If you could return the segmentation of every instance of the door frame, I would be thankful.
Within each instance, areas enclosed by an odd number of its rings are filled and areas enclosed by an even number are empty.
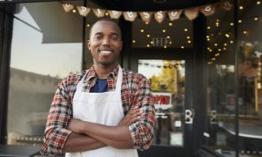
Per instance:
[[[192,110],[192,100],[193,98],[191,93],[193,92],[192,89],[192,79],[191,81],[192,75],[192,69],[193,63],[192,65],[193,49],[191,48],[180,49],[174,48],[165,49],[157,48],[132,48],[127,61],[129,63],[123,65],[129,65],[123,68],[125,68],[137,72],[138,68],[138,60],[141,59],[152,59],[175,60],[185,60],[185,99],[184,110],[188,109]],[[185,124],[184,128],[183,129],[183,145],[182,147],[178,146],[160,145],[153,145],[150,149],[145,151],[139,152],[140,157],[144,157],[149,156],[156,157],[165,154],[165,157],[178,156],[191,157],[193,156],[192,143],[192,133],[193,125],[191,124]]]
[[[132,71],[137,71],[138,59],[182,59],[186,61],[185,99],[185,109],[192,109],[194,116],[194,121],[192,125],[187,125],[184,129],[184,147],[178,147],[159,145],[154,145],[148,150],[140,153],[141,156],[160,156],[164,154],[170,156],[180,156],[191,157],[199,151],[202,145],[206,144],[207,141],[203,135],[207,130],[207,83],[208,79],[207,75],[207,71],[206,28],[206,17],[201,14],[193,21],[193,48],[178,49],[180,48],[169,48],[165,49],[161,48],[133,48],[131,44],[132,38],[132,31],[131,23],[124,20],[120,20],[120,26],[122,30],[123,38],[123,42],[128,44],[124,45],[122,54],[121,55],[121,63],[124,68],[134,70]]]
[[[11,45],[12,36],[13,28],[13,18],[12,13],[13,13],[15,9],[15,5],[14,4],[11,4],[7,5],[0,5],[0,57],[0,106],[0,144],[2,144],[6,143],[7,131],[7,113],[6,115],[8,108],[7,104],[8,102],[9,80],[10,71],[9,68],[10,63]]]

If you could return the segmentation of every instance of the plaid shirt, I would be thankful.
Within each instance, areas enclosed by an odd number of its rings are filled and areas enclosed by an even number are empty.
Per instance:
[[[44,143],[41,152],[43,154],[61,154],[65,143],[68,137],[72,131],[67,129],[70,120],[73,116],[72,107],[72,102],[77,85],[80,80],[85,76],[84,81],[84,91],[89,92],[91,88],[95,85],[97,78],[93,66],[79,74],[71,74],[67,77],[59,84],[53,99],[49,113],[46,126],[45,133]],[[143,110],[143,114],[141,116],[141,120],[134,123],[129,126],[129,130],[134,144],[134,148],[140,149],[141,150],[148,149],[152,143],[153,135],[153,127],[155,123],[155,115],[152,96],[151,95],[150,86],[149,82],[143,75],[124,70],[123,71],[123,80],[121,88],[121,94],[124,113],[125,115],[131,109],[135,107],[139,107]],[[107,79],[108,85],[108,91],[111,91],[115,89],[115,83],[117,78],[118,68],[115,68],[109,75]]]

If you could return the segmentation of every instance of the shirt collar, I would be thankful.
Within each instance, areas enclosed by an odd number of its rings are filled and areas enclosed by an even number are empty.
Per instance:
[[[85,80],[88,81],[89,81],[94,78],[97,78],[96,73],[93,65],[92,67],[91,67],[87,70],[87,74]],[[119,66],[116,66],[108,76],[107,80],[108,79],[114,79],[115,80],[117,76],[119,68]]]

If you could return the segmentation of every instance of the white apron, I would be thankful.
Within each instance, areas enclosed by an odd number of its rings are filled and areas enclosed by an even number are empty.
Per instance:
[[[91,93],[83,92],[83,81],[85,77],[78,83],[76,91],[73,100],[73,117],[81,120],[91,122],[108,125],[109,126],[117,126],[120,121],[124,116],[121,97],[122,71],[121,67],[119,66],[115,91],[111,91],[102,93]],[[65,157],[138,157],[137,149],[118,149],[108,146],[97,149],[83,152],[75,153],[66,153]]]

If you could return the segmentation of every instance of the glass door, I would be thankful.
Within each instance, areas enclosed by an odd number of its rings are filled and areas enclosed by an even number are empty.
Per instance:
[[[151,84],[151,88],[154,98],[154,103],[155,105],[157,122],[155,128],[155,135],[154,144],[166,145],[173,146],[183,147],[184,143],[183,139],[184,129],[184,114],[185,92],[185,60],[171,60],[153,59],[155,60],[147,59],[138,59],[138,72],[144,75],[150,80]]]
[[[151,52],[155,54],[149,55],[139,50],[135,53],[133,53],[129,61],[131,69],[132,70],[142,74],[150,80],[151,88],[154,98],[154,103],[156,111],[156,116],[157,122],[154,131],[155,134],[153,146],[148,150],[139,152],[140,157],[150,156],[151,157],[165,155],[165,157],[181,156],[188,157],[192,155],[190,144],[193,141],[187,142],[193,138],[190,138],[192,133],[193,114],[190,105],[189,100],[191,96],[188,93],[190,88],[188,83],[190,78],[189,70],[190,63],[188,60],[189,56],[183,55],[177,56],[168,52],[163,54]]]

